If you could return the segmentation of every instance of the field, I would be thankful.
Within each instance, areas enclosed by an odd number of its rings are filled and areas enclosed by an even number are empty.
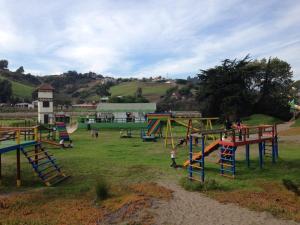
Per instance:
[[[170,149],[166,149],[163,145],[163,141],[153,142],[142,142],[139,137],[139,130],[133,130],[134,137],[130,139],[120,139],[118,130],[100,130],[100,135],[98,139],[94,139],[86,129],[81,128],[71,136],[75,145],[73,149],[48,149],[54,154],[65,173],[72,176],[67,180],[56,187],[44,187],[37,177],[33,175],[30,165],[22,158],[22,188],[15,188],[15,151],[2,155],[3,167],[3,180],[0,189],[0,215],[0,224],[17,224],[21,222],[28,224],[94,224],[90,221],[105,219],[107,215],[113,215],[117,218],[122,218],[130,224],[151,224],[151,216],[138,220],[130,215],[150,206],[149,199],[170,199],[170,192],[152,182],[177,184],[188,176],[184,169],[170,169]],[[259,169],[257,155],[258,151],[256,146],[251,147],[251,164],[249,169],[245,165],[245,148],[239,148],[237,154],[237,178],[233,180],[219,176],[219,165],[216,164],[218,157],[217,153],[213,153],[207,160],[207,179],[215,181],[218,186],[217,190],[207,190],[205,194],[222,202],[227,203],[232,202],[256,210],[268,211],[278,217],[300,221],[300,200],[293,192],[286,189],[282,184],[283,179],[289,180],[296,184],[300,185],[300,167],[299,163],[300,155],[297,143],[281,140],[279,163],[272,165],[270,158],[266,158],[264,170]],[[95,190],[98,181],[104,179],[110,184],[111,197],[107,200],[100,202],[95,201],[96,197]],[[184,146],[178,149],[177,162],[179,165],[188,158],[188,148]],[[176,134],[179,136],[184,134],[183,129],[177,128]]]
[[[143,92],[143,96],[144,96],[150,101],[155,101],[155,102],[159,100],[160,96],[165,94],[166,90],[170,88],[175,86],[175,84],[171,83],[167,83],[147,82],[136,81],[133,81],[129,82],[125,82],[115,86],[111,87],[110,91],[113,97],[114,96],[121,96],[134,95],[138,87],[141,87]]]
[[[9,81],[13,84],[12,85],[13,96],[18,97],[22,99],[22,98],[26,98],[31,99],[32,95],[32,93],[34,90],[36,88],[28,85],[25,85],[21,83],[15,81],[11,81],[11,80]],[[0,75],[0,80],[5,79],[7,79],[1,76]]]

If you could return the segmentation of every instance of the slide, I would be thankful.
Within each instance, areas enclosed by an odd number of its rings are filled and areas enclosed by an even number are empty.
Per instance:
[[[219,145],[219,140],[215,140],[217,141],[214,141],[206,147],[205,148],[204,152],[204,156],[208,156],[211,153],[217,149],[218,149]],[[193,154],[193,161],[196,160],[200,160],[202,157],[202,153],[200,152],[196,152],[198,153]],[[189,165],[190,161],[188,160],[184,162],[183,167],[187,167]]]

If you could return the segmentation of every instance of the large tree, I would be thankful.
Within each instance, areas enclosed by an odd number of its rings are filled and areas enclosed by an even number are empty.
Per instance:
[[[11,82],[10,82],[7,80],[3,80],[1,81],[0,79],[0,102],[9,102],[11,100],[12,96],[12,87]]]
[[[277,58],[270,58],[269,60],[263,59],[259,61],[254,61],[252,64],[259,69],[256,71],[255,78],[256,89],[258,92],[258,100],[255,106],[255,112],[263,113],[279,117],[283,119],[288,119],[290,115],[289,112],[289,107],[287,103],[291,92],[291,88],[293,83],[292,78],[292,74],[291,67],[288,63]]]
[[[0,60],[0,69],[5,70],[8,68],[8,61],[3,59],[4,60]]]
[[[211,116],[227,116],[231,115],[235,117],[242,116],[250,113],[252,109],[251,107],[253,100],[252,94],[249,88],[251,85],[251,75],[245,66],[249,63],[249,57],[247,56],[241,60],[231,60],[227,59],[223,61],[221,65],[207,70],[203,70],[198,74],[199,80],[199,87],[197,93],[197,99],[200,105],[201,111],[205,114]]]
[[[287,62],[274,58],[251,61],[247,55],[243,60],[231,60],[227,59],[223,61],[221,65],[206,70],[202,70],[200,74],[198,74],[199,82],[197,96],[201,111],[205,114],[211,116],[226,116],[239,117],[248,115],[252,113],[262,113],[278,117],[287,120],[290,116],[288,104],[288,100],[290,93],[292,82],[292,73],[290,65]]]

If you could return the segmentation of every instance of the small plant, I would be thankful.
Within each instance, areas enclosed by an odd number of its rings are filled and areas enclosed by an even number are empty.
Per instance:
[[[105,179],[103,178],[102,178],[98,180],[96,186],[96,190],[97,200],[104,200],[108,198],[109,196],[109,186]]]
[[[186,190],[191,191],[202,191],[217,190],[221,189],[221,186],[213,179],[209,179],[204,182],[204,183],[196,181],[193,181],[186,178],[182,178],[180,181],[181,186]]]
[[[284,179],[283,178],[282,182],[286,189],[293,192],[297,195],[300,196],[300,189],[299,189],[297,184],[295,184],[292,180]]]

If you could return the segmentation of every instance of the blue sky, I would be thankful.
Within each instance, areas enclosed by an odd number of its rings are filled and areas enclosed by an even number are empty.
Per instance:
[[[80,72],[92,71],[106,75],[143,77],[161,75],[171,77],[183,77],[195,75],[198,71],[215,65],[225,58],[241,58],[249,53],[253,58],[278,57],[290,63],[293,69],[295,79],[300,79],[300,1],[294,0],[245,1],[241,0],[178,0],[87,0],[83,1],[75,0],[0,0],[0,58],[9,59],[11,70],[23,65],[26,71],[37,75],[50,74],[56,74],[69,70],[76,70]]]

